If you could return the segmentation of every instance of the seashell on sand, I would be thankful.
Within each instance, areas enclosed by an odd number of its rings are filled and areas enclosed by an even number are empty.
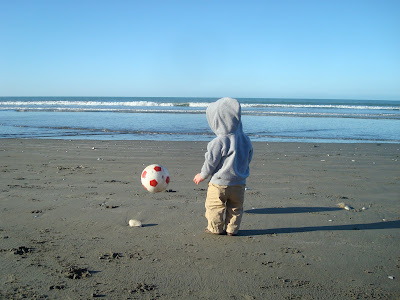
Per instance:
[[[129,226],[132,227],[142,227],[142,224],[139,220],[131,219],[129,221]]]
[[[340,203],[339,203],[336,205],[340,208],[347,210],[351,210],[351,207],[342,202]]]

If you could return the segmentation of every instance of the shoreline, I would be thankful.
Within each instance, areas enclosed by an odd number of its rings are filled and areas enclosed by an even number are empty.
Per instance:
[[[0,261],[3,279],[0,285],[0,298],[56,298],[167,299],[333,299],[395,299],[400,297],[400,254],[398,243],[400,236],[400,196],[399,185],[400,143],[350,143],[253,142],[254,154],[245,197],[245,211],[239,235],[235,237],[207,235],[203,231],[206,225],[204,203],[207,183],[196,185],[191,181],[202,165],[207,142],[25,139],[0,139],[1,198],[0,203]],[[140,184],[141,171],[152,163],[159,163],[169,170],[171,182],[166,193],[150,194]],[[128,219],[141,220],[143,228],[128,227]],[[349,211],[339,207],[340,202],[350,207]]]

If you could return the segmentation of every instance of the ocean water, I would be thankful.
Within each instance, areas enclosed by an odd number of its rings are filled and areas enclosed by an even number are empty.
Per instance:
[[[163,98],[117,97],[0,97],[0,138],[78,139],[125,140],[204,141],[211,140],[214,136],[207,123],[205,111],[210,102],[215,101],[219,98],[180,98],[168,97]],[[253,141],[280,141],[320,143],[324,142],[343,143],[365,142],[370,143],[400,143],[400,101],[373,100],[329,100],[305,99],[238,98],[242,108],[242,119],[244,130]]]

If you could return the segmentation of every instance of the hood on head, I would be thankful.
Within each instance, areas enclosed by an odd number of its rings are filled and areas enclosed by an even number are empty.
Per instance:
[[[226,135],[235,133],[241,126],[241,108],[239,102],[235,99],[227,97],[224,97],[210,104],[206,110],[206,114],[209,126],[216,135]]]

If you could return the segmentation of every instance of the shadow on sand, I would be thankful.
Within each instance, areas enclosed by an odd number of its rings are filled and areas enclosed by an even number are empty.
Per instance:
[[[256,209],[246,210],[245,213],[254,214],[282,214],[301,213],[310,213],[328,211],[335,211],[342,210],[342,208],[334,207],[284,207],[280,208],[260,208]]]
[[[156,226],[159,224],[142,224],[142,227],[151,227]]]
[[[392,229],[400,229],[400,220],[391,221],[361,224],[338,225],[303,227],[277,228],[265,229],[240,230],[238,236],[246,236],[269,235],[274,234],[297,233],[319,231],[330,231],[363,230]],[[253,214],[279,214],[302,213],[309,213],[327,211],[331,211],[342,210],[341,208],[329,207],[289,207],[285,208],[268,208],[254,209],[245,211],[246,213]]]

